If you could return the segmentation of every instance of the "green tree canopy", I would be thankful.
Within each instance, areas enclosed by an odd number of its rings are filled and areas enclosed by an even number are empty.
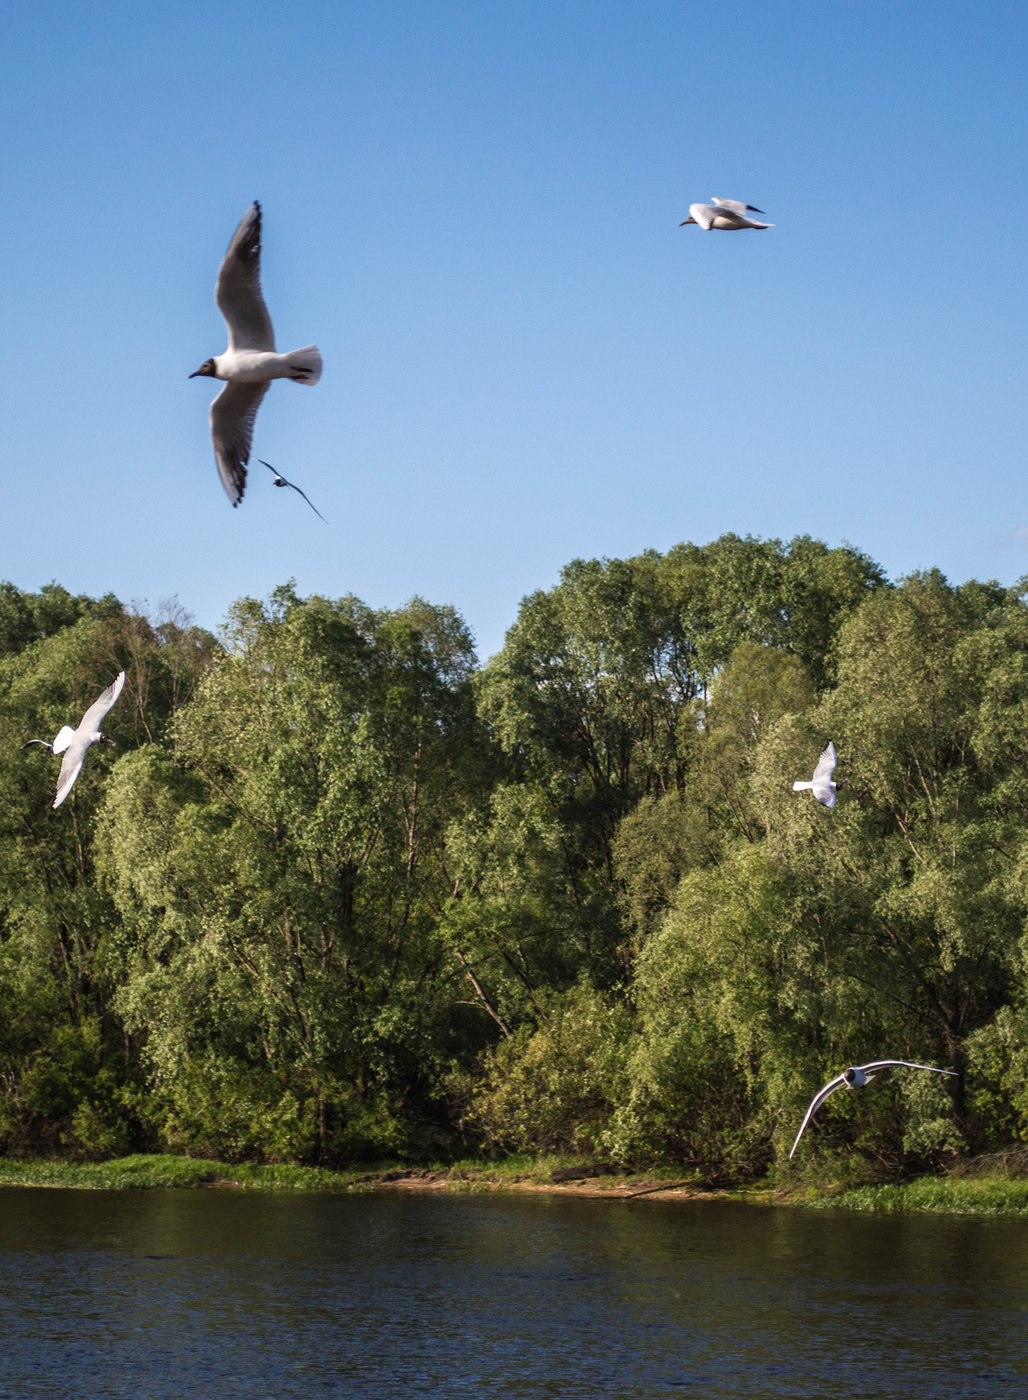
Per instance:
[[[857,550],[731,537],[627,560],[574,561],[554,589],[527,597],[499,655],[478,669],[468,628],[453,610],[416,599],[397,611],[277,590],[267,601],[240,600],[217,641],[171,605],[153,616],[50,586],[35,595],[0,586],[0,1121],[3,1151],[104,1154],[147,1145],[225,1156],[333,1162],[484,1147],[595,1153],[637,1163],[691,1163],[712,1179],[771,1171],[881,1175],[1028,1136],[1028,587],[949,583],[935,571],[891,583]],[[56,759],[23,743],[76,720],[121,668],[127,685],[106,726],[119,747],[93,753],[68,803],[51,810]],[[883,1074],[870,1094],[833,1096],[787,1166],[793,1135],[813,1091],[845,1065],[883,1056],[954,1066],[959,1080]],[[831,812],[792,788],[831,737],[839,750],[839,799]]]

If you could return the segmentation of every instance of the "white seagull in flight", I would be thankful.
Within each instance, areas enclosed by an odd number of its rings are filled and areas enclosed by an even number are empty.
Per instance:
[[[213,377],[228,382],[210,407],[210,422],[216,460],[222,483],[233,506],[237,506],[244,494],[254,423],[259,406],[272,378],[288,378],[299,384],[315,385],[321,376],[322,358],[314,344],[285,354],[276,353],[273,328],[260,287],[261,209],[256,201],[240,222],[221,264],[216,289],[216,302],[228,326],[229,344],[225,353],[209,359],[190,377]]]
[[[733,231],[745,229],[765,229],[775,225],[752,220],[748,217],[748,213],[763,213],[754,206],[739,201],[726,199],[714,196],[711,204],[693,203],[689,209],[690,217],[679,226],[695,223],[706,231],[714,230]]]
[[[890,1067],[906,1067],[958,1077],[955,1072],[916,1063],[892,1059],[888,1059],[848,1068],[822,1088],[812,1101],[803,1120],[789,1156],[792,1158],[804,1131],[817,1109],[833,1092],[844,1086],[850,1089],[863,1087],[875,1077],[871,1072]]]
[[[39,740],[30,740],[23,748],[33,744],[39,744],[55,754],[64,753],[53,808],[59,807],[71,791],[82,769],[88,749],[93,743],[100,742],[114,745],[115,741],[101,733],[98,726],[120,696],[126,677],[123,670],[85,713],[76,730],[67,725],[62,727],[52,744]]]
[[[832,809],[835,805],[837,785],[832,779],[837,765],[837,759],[834,743],[830,740],[822,752],[813,774],[812,781],[793,781],[793,791],[811,790],[820,804]]]

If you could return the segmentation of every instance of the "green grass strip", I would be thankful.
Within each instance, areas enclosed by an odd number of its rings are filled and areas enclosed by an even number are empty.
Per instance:
[[[846,1209],[884,1213],[915,1212],[985,1215],[1014,1215],[1028,1212],[1028,1180],[999,1178],[921,1178],[905,1184],[860,1187],[837,1196],[803,1203],[821,1209]]]
[[[251,1190],[356,1192],[369,1190],[402,1177],[431,1175],[444,1190],[455,1192],[494,1191],[549,1183],[555,1167],[570,1164],[571,1159],[524,1155],[487,1163],[475,1158],[415,1171],[384,1161],[346,1172],[291,1165],[230,1164],[169,1154],[139,1154],[101,1163],[78,1163],[58,1160],[31,1162],[0,1158],[0,1185],[97,1190],[231,1188]],[[717,1194],[732,1199],[799,1205],[817,1209],[988,1215],[1028,1214],[1028,1179],[925,1177],[900,1185],[862,1186],[831,1197],[789,1197],[769,1191],[762,1183]],[[636,1179],[626,1176],[589,1181],[588,1186],[623,1196]],[[650,1191],[667,1171],[670,1186],[675,1173],[669,1168],[640,1177],[637,1184]]]
[[[136,1154],[120,1159],[99,1163],[74,1163],[61,1161],[25,1162],[0,1158],[0,1185],[94,1189],[157,1189],[232,1186],[252,1189],[308,1191],[358,1191],[367,1177],[367,1171],[343,1173],[289,1165],[236,1165],[166,1154]]]

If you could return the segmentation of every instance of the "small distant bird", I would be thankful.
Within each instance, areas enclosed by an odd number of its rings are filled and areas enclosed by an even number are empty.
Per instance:
[[[710,205],[695,203],[690,205],[690,217],[678,226],[685,226],[694,222],[706,231],[714,230],[733,231],[747,229],[763,229],[775,226],[771,224],[755,221],[746,216],[750,213],[764,213],[754,206],[738,201],[721,198],[714,196]]]
[[[793,781],[793,791],[811,790],[819,803],[829,808],[835,807],[837,784],[832,780],[837,764],[837,759],[834,743],[830,740],[822,752],[813,774],[812,781]]]
[[[318,348],[313,345],[284,354],[276,353],[273,329],[260,287],[261,207],[256,201],[241,220],[220,266],[215,299],[228,327],[229,343],[226,353],[209,359],[189,377],[212,377],[229,382],[211,405],[210,422],[216,460],[222,483],[233,506],[238,506],[244,493],[254,424],[259,405],[273,378],[288,378],[294,382],[313,386],[320,378],[323,363]]]
[[[120,696],[126,677],[124,670],[85,713],[77,729],[66,725],[62,727],[52,744],[41,740],[30,740],[22,748],[35,744],[45,747],[53,754],[64,753],[53,808],[59,807],[73,787],[83,766],[88,749],[93,743],[100,742],[114,745],[114,741],[99,731],[99,724]]]
[[[289,487],[297,491],[303,498],[315,513],[324,521],[325,519],[305,494],[300,488],[283,477],[268,463],[262,459],[256,459],[260,464],[264,465],[273,472],[274,478],[273,484],[277,487]]]
[[[958,1077],[955,1072],[916,1063],[888,1059],[848,1068],[828,1084],[815,1096],[808,1109],[789,1155],[791,1159],[795,1152],[804,1131],[817,1109],[833,1092],[844,1086],[850,1089],[865,1087],[875,1076],[867,1071],[875,1071],[890,1067],[906,1067]]]

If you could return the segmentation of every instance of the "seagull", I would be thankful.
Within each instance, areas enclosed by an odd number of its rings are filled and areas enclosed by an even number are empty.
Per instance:
[[[835,806],[837,785],[832,779],[837,763],[837,759],[834,743],[829,741],[822,752],[813,774],[812,781],[793,781],[793,791],[811,790],[819,803],[829,808]]]
[[[873,1073],[867,1073],[890,1067],[908,1067],[958,1077],[955,1072],[916,1063],[889,1059],[848,1068],[820,1090],[811,1103],[807,1111],[789,1155],[791,1159],[794,1154],[804,1131],[817,1109],[834,1091],[844,1086],[850,1089],[864,1087],[875,1077]]]
[[[120,696],[127,675],[122,670],[113,682],[84,714],[78,728],[74,730],[68,725],[62,727],[52,744],[41,740],[31,740],[21,748],[26,748],[32,744],[39,744],[55,755],[64,753],[53,809],[59,807],[73,787],[83,766],[88,749],[93,743],[101,742],[113,745],[115,741],[100,733],[98,725]]]
[[[324,521],[325,519],[313,504],[300,488],[283,477],[268,463],[262,459],[256,459],[260,464],[264,465],[273,472],[275,480],[273,484],[277,487],[289,487],[297,491],[303,498],[315,513]]]
[[[745,229],[763,229],[776,226],[772,224],[755,221],[746,216],[750,213],[764,213],[754,206],[742,202],[713,196],[711,205],[696,203],[690,205],[690,217],[678,226],[695,223],[706,231],[714,230],[733,231]]]
[[[238,506],[244,493],[255,417],[272,378],[287,378],[296,383],[314,386],[320,378],[323,363],[318,348],[313,345],[284,354],[276,353],[273,328],[260,288],[261,206],[254,201],[237,228],[222,262],[216,288],[216,302],[228,326],[229,344],[225,353],[206,360],[191,377],[213,377],[228,382],[210,406],[210,420],[215,456],[222,483],[233,506]]]

